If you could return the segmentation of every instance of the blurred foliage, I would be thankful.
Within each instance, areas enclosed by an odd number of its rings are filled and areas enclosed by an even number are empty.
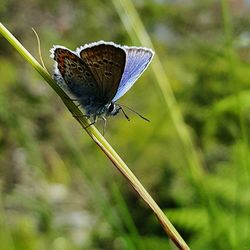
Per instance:
[[[136,0],[134,4],[155,46],[156,52],[164,66],[198,154],[202,160],[202,188],[192,181],[186,160],[183,156],[183,146],[169,117],[160,90],[150,69],[146,71],[135,86],[120,101],[150,118],[151,123],[147,123],[132,114],[130,124],[120,115],[109,119],[105,136],[146,187],[188,243],[192,249],[250,249],[250,189],[249,174],[250,80],[250,4],[248,0],[214,1],[204,0],[200,1]],[[7,250],[51,249],[56,250],[75,249],[173,249],[154,216],[114,169],[109,162],[77,124],[57,96],[5,40],[0,38],[0,186],[1,190],[0,213],[0,249]],[[132,43],[111,1],[96,0],[90,1],[44,1],[40,0],[8,1],[0,0],[0,12],[1,20],[34,56],[38,58],[37,43],[31,27],[35,28],[41,38],[43,58],[47,67],[52,73],[53,62],[49,55],[49,50],[53,44],[60,44],[73,49],[91,41],[104,40],[130,45],[141,45]]]

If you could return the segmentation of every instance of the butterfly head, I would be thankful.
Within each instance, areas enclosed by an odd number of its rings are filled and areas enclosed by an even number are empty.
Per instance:
[[[106,115],[109,116],[115,116],[117,113],[118,115],[118,113],[120,109],[120,107],[119,107],[114,103],[112,102],[106,105]]]

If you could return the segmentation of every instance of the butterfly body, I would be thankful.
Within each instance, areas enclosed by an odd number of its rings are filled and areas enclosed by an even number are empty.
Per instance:
[[[117,114],[121,108],[114,103],[128,91],[150,63],[154,54],[152,50],[141,47],[135,47],[121,46],[111,42],[100,41],[85,45],[79,48],[75,51],[72,51],[62,46],[54,46],[51,50],[51,56],[55,61],[54,78],[60,86],[76,99],[85,110],[87,116],[92,117],[96,120],[97,117],[104,117]]]

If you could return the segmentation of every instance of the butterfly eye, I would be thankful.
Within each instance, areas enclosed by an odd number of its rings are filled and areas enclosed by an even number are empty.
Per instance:
[[[110,115],[114,116],[119,113],[120,108],[116,106],[112,101],[107,107],[107,114]]]
[[[114,103],[113,104],[112,101],[108,107],[108,112],[111,113],[112,113],[112,112],[114,109],[115,108]]]

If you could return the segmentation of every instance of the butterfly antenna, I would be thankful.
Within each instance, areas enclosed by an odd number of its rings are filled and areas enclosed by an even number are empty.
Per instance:
[[[47,67],[46,69],[44,62],[43,61],[41,50],[41,46],[40,39],[37,33],[33,27],[32,29],[36,37],[38,45],[38,52],[41,62],[42,65],[45,70],[47,71]]]
[[[121,104],[118,104],[119,108],[120,109],[127,120],[130,121],[130,119],[127,114],[126,114],[124,110],[120,105]]]
[[[123,104],[119,104],[120,107],[126,118],[127,118],[127,116],[124,111],[122,107],[126,108],[133,112],[143,119],[144,120],[150,122],[150,120],[143,116],[141,114],[127,106]]]

